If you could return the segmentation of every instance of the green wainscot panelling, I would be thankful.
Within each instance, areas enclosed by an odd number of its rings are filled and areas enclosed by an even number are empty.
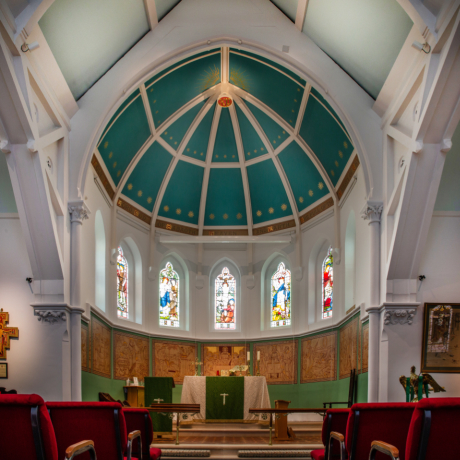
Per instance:
[[[229,82],[253,95],[281,116],[287,122],[294,127],[299,110],[304,87],[285,74],[247,55],[236,54],[233,50],[230,55]]]
[[[367,372],[358,375],[357,394],[357,402],[362,403],[368,402],[368,374]]]
[[[247,225],[247,219],[243,184],[240,167],[236,168],[212,168],[210,171],[209,183],[208,187],[204,225],[213,226]]]
[[[156,198],[164,177],[173,158],[171,154],[164,149],[158,142],[154,142],[145,153],[138,163],[129,177],[123,189],[123,194],[133,200],[140,205],[152,212]]]
[[[118,117],[102,138],[98,148],[104,162],[115,184],[117,185],[126,169],[133,158],[147,140],[151,134],[142,99],[138,90],[136,90],[137,96],[133,100]]]
[[[204,168],[184,161],[179,161],[176,166],[165,192],[159,211],[159,215],[184,222],[194,224],[198,224],[199,210],[202,186]]]
[[[162,134],[162,138],[176,151],[180,145],[183,138],[189,128],[204,105],[206,101],[204,101],[197,104],[189,110],[165,130]]]
[[[289,133],[285,131],[282,127],[271,118],[255,106],[249,102],[245,101],[246,104],[258,122],[272,146],[274,150],[280,145],[289,137]]]
[[[238,105],[235,105],[242,139],[245,158],[246,161],[250,160],[257,157],[268,153],[260,137],[257,133],[255,129]]]
[[[292,211],[284,186],[273,162],[271,158],[247,167],[248,178],[252,207],[253,223],[256,224],[292,215]]]
[[[219,123],[217,130],[212,160],[213,163],[218,162],[239,162],[238,153],[234,131],[229,108],[222,108],[220,116]]]
[[[88,372],[82,372],[82,401],[99,401],[99,392],[109,393],[114,399],[122,401],[126,399],[124,394],[123,387],[126,383],[124,381],[105,378]]]
[[[159,126],[185,104],[203,92],[219,83],[221,78],[220,72],[221,58],[220,52],[209,55],[193,60],[182,66],[175,66],[175,69],[161,78],[155,77],[151,80],[156,81],[150,86],[146,85],[148,98],[154,120],[155,126]]]
[[[319,159],[325,169],[333,184],[336,185],[353,151],[353,146],[342,127],[323,105],[319,101],[313,97],[309,97],[306,108],[300,131],[300,135]]]
[[[329,192],[323,180],[321,175],[308,156],[300,146],[294,140],[279,154],[279,158],[285,171],[295,198],[298,210],[301,211],[323,197]]]
[[[183,155],[195,158],[204,162],[206,160],[209,138],[213,119],[216,106],[215,102],[208,111],[198,126],[195,130],[184,151],[183,150]]]

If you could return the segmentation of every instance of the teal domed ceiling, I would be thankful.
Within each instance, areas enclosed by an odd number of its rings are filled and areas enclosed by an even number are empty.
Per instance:
[[[154,222],[155,226],[185,233],[210,235],[228,232],[236,234],[260,234],[291,227],[305,222],[311,216],[332,205],[331,190],[340,198],[359,162],[349,135],[340,119],[323,97],[306,81],[281,65],[255,54],[231,48],[218,48],[189,57],[156,74],[137,89],[123,102],[105,128],[96,148],[92,162],[110,197],[117,200],[117,205],[147,223]]]

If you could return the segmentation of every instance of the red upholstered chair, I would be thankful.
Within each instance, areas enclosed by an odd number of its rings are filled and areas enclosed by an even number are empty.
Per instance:
[[[141,431],[141,436],[143,449],[142,456],[139,453],[139,446],[137,442],[133,447],[133,456],[139,459],[146,460],[157,460],[161,458],[161,450],[150,446],[153,440],[153,428],[148,409],[138,408],[123,408],[123,412],[126,420],[127,431],[130,432],[137,430]]]
[[[139,431],[127,434],[125,420],[121,404],[117,403],[89,402],[48,402],[46,403],[55,432],[59,458],[63,458],[65,446],[69,445],[80,439],[93,439],[98,460],[119,460],[130,459],[131,448],[135,439],[141,436]],[[82,460],[89,458],[83,455]],[[123,455],[127,451],[127,458]]]
[[[311,457],[315,460],[328,460],[329,443],[328,440],[332,431],[340,433],[346,433],[347,422],[350,411],[350,409],[346,409],[331,409],[327,410],[323,423],[322,430],[322,441],[325,446],[325,449],[318,449],[311,452]],[[330,459],[340,459],[340,447],[338,443],[334,443],[332,449]]]
[[[370,459],[378,458],[374,454],[383,455],[379,452],[385,452],[391,459],[420,460],[437,460],[458,458],[460,450],[460,438],[458,434],[460,430],[460,398],[426,398],[418,402],[413,413],[405,449],[405,456],[403,456],[404,451],[391,443],[379,442],[380,436],[373,442]]]
[[[407,436],[415,404],[411,403],[361,403],[353,405],[348,419],[346,433],[345,437],[335,432],[331,432],[331,441],[334,439],[344,441],[346,452],[349,460],[368,460],[372,442],[376,440],[386,442],[395,446],[403,453],[405,450]],[[382,452],[377,452],[375,460],[388,460]],[[401,460],[405,460],[405,457],[401,456]],[[343,441],[341,445],[343,449]]]
[[[58,451],[54,429],[44,402],[40,396],[33,394],[29,395],[0,395],[0,459],[7,460],[27,459],[34,460],[58,460]],[[61,458],[71,459],[80,454],[88,452],[92,460],[96,458],[92,441],[81,441],[71,447],[69,443],[63,450]]]

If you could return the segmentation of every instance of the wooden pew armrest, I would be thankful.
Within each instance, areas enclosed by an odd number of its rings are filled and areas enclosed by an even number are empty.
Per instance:
[[[72,445],[67,448],[65,454],[65,460],[71,460],[75,457],[85,452],[89,451],[90,456],[91,460],[96,460],[96,455],[94,447],[94,444],[92,440],[85,440]]]
[[[139,440],[139,450],[140,454],[142,452],[142,448],[141,431],[139,430],[135,430],[128,434],[127,453],[127,460],[131,460],[132,455],[132,451],[134,440],[138,438]]]
[[[340,460],[345,460],[346,458],[345,444],[344,439],[344,435],[341,434],[337,432],[332,431],[330,434],[329,443],[328,456],[328,460],[331,458],[331,453],[333,445],[333,441],[335,440],[339,442],[340,446]]]
[[[382,441],[373,441],[371,445],[370,457],[369,458],[370,460],[374,460],[377,452],[378,451],[389,456],[393,460],[399,460],[399,450],[394,446],[390,444],[386,443]]]

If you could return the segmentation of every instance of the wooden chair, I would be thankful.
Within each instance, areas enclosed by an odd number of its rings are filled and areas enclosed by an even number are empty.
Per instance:
[[[332,405],[347,405],[348,408],[351,408],[355,400],[355,396],[357,388],[357,379],[356,370],[352,368],[350,375],[349,390],[348,401],[344,402],[323,402],[323,407],[326,408],[329,406],[329,408],[332,408]]]
[[[132,460],[132,446],[135,439],[139,438],[141,444],[141,431],[135,431],[127,434],[125,420],[122,406],[118,403],[88,402],[47,402],[47,406],[56,436],[58,454],[59,458],[63,458],[65,446],[74,443],[76,439],[92,439],[96,447],[98,460]],[[126,451],[128,456],[123,456]]]
[[[346,431],[348,417],[350,413],[350,409],[346,408],[342,409],[328,409],[323,421],[322,432],[322,441],[326,449],[318,449],[311,452],[312,459],[316,460],[339,459],[340,457],[340,449],[338,443],[334,443],[331,454],[329,458],[329,438],[332,431],[341,433],[345,433]]]
[[[29,395],[0,395],[0,459],[5,460],[31,459],[44,460],[58,460],[58,449],[55,434],[47,409],[43,400],[40,396],[33,394]],[[68,444],[63,448],[61,457],[70,460],[77,456],[88,452],[90,460],[95,460],[96,456],[93,442],[89,440]]]
[[[369,459],[385,458],[384,454],[394,460],[434,460],[459,458],[460,448],[460,437],[458,433],[460,429],[460,398],[425,398],[416,404],[412,417],[406,442],[405,449],[393,443],[380,441],[384,436],[377,435],[371,447]]]
[[[137,430],[141,432],[141,438],[142,442],[140,447],[138,442],[133,448],[133,452],[132,454],[135,458],[145,460],[157,460],[161,458],[161,450],[150,446],[153,440],[153,427],[149,412],[147,409],[139,408],[123,408],[126,423],[127,431],[130,432]],[[140,455],[141,447],[145,447]]]
[[[350,460],[368,460],[372,442],[376,440],[380,440],[393,445],[403,452],[405,448],[412,416],[415,406],[413,403],[364,403],[360,404],[354,404],[351,408],[347,423],[347,427],[345,435],[332,431],[330,435],[329,446],[330,451],[334,441],[340,442],[341,459],[347,458]],[[377,460],[384,458],[382,454],[377,453]]]

